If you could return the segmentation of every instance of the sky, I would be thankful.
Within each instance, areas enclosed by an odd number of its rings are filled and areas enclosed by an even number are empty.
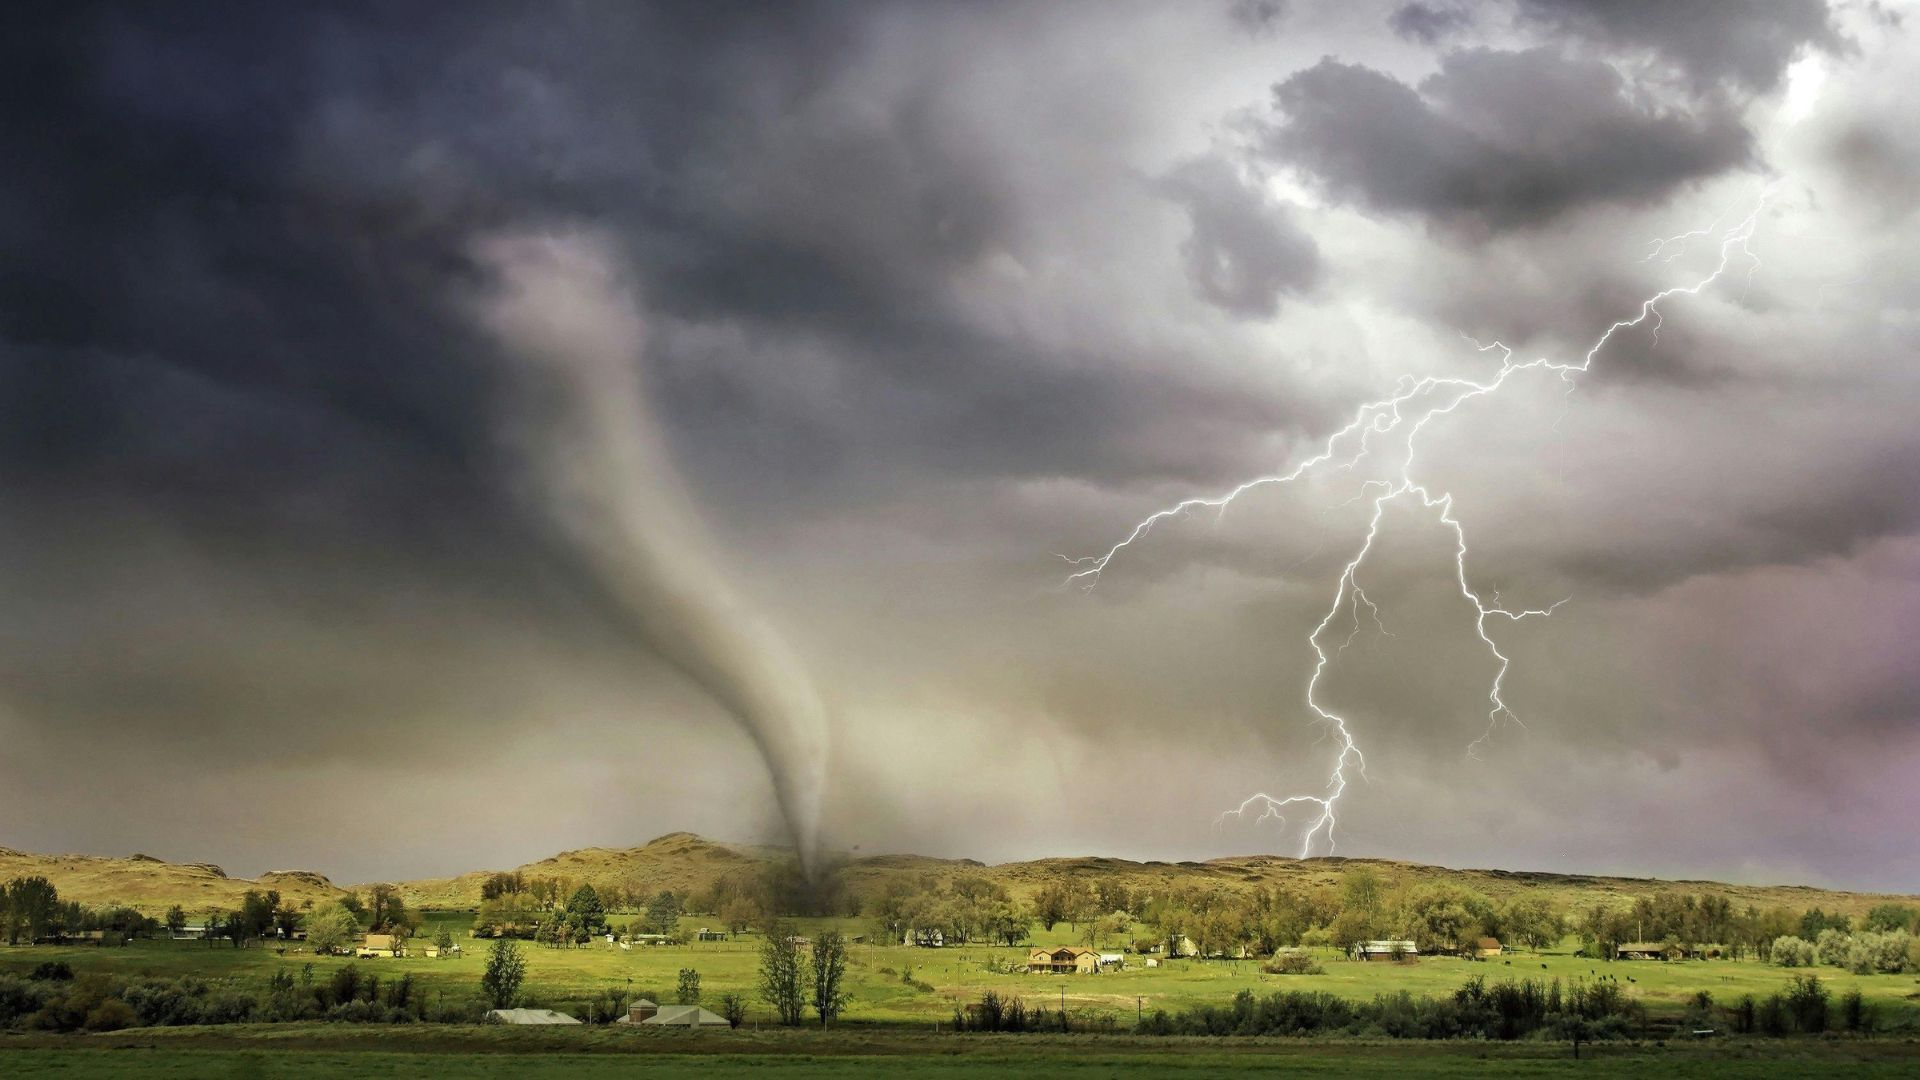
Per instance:
[[[1910,119],[1920,23],[1897,3],[1213,2],[41,6],[0,15],[0,845],[318,870],[345,882],[448,874],[669,833],[1003,860],[1070,853],[1175,859],[1300,850],[1311,815],[1220,817],[1252,793],[1325,795],[1340,741],[1306,704],[1317,639],[1332,657],[1314,691],[1365,753],[1311,851],[1490,867],[1920,890],[1920,379],[1912,347],[1920,301],[1920,136]],[[1160,508],[1298,467],[1370,402],[1417,378],[1490,379],[1504,356],[1572,363],[1655,293],[1704,281],[1743,222],[1726,271],[1612,336],[1577,377],[1527,370],[1422,427],[1413,465],[1393,446],[1158,523],[1087,581],[1067,578]],[[1455,574],[1456,534],[1417,498],[1387,502],[1359,577],[1372,611],[1339,589],[1384,478],[1404,468],[1461,523],[1468,581],[1488,602],[1552,615],[1491,623],[1512,715],[1488,726],[1493,657]]]

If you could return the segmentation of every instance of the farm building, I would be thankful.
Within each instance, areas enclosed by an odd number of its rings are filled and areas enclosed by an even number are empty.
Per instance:
[[[1502,943],[1496,938],[1490,937],[1479,938],[1470,949],[1470,954],[1483,959],[1502,955],[1503,951]]]
[[[380,934],[368,934],[363,942],[356,948],[355,955],[360,958],[381,958],[404,957],[406,953],[403,941],[394,935]]]
[[[1125,968],[1125,957],[1123,953],[1113,952],[1111,953],[1099,953],[1097,959],[1099,965],[1102,970],[1120,970]]]
[[[1685,959],[1689,954],[1685,949],[1677,944],[1661,942],[1630,942],[1620,944],[1616,949],[1616,959],[1627,960],[1656,960]]]
[[[1414,957],[1418,955],[1415,941],[1409,940],[1377,940],[1357,943],[1350,952],[1353,958],[1364,961],[1389,960]]]
[[[921,929],[909,928],[904,932],[902,945],[922,947],[944,947],[944,932],[938,928]]]
[[[638,998],[629,1002],[627,1014],[614,1022],[621,1024],[638,1024],[643,1023],[658,1014],[660,1009],[659,1005],[649,999]]]
[[[723,1017],[698,1006],[685,1005],[660,1007],[654,1015],[638,1022],[644,1026],[663,1027],[730,1028],[730,1023]]]
[[[1084,974],[1097,973],[1100,969],[1100,955],[1093,950],[1075,946],[1052,948],[1037,948],[1030,950],[1028,972],[1042,974]]]
[[[716,930],[706,927],[702,927],[697,931],[695,936],[697,941],[705,942],[712,941],[724,941],[728,939],[728,933],[724,930]]]
[[[569,1015],[545,1009],[515,1008],[490,1010],[489,1017],[498,1022],[516,1025],[580,1025],[581,1021]]]

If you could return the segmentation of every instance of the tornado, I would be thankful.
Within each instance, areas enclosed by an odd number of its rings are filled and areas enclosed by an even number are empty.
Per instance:
[[[642,369],[646,325],[639,299],[611,243],[593,232],[561,229],[485,235],[470,250],[488,280],[465,300],[476,322],[499,347],[510,369],[506,436],[522,496],[614,607],[636,644],[690,678],[742,726],[765,763],[791,841],[809,877],[818,869],[819,828],[828,746],[825,714],[819,693],[791,646],[731,581],[671,462],[665,439],[646,398]]]

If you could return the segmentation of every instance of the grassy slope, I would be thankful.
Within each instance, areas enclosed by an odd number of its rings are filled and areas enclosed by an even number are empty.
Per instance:
[[[97,907],[124,903],[157,915],[176,903],[197,916],[210,908],[234,909],[248,889],[272,889],[296,904],[310,899],[318,902],[343,892],[320,874],[304,871],[271,871],[257,879],[229,878],[220,867],[205,863],[177,864],[138,854],[122,858],[70,854],[41,855],[0,848],[0,881],[29,876],[44,876],[54,883],[62,898]]]

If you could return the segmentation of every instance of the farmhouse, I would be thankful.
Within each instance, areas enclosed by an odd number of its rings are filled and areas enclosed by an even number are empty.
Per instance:
[[[1413,957],[1417,955],[1416,943],[1411,940],[1377,940],[1357,943],[1350,952],[1353,958],[1364,961],[1389,960]]]
[[[356,948],[355,955],[360,958],[381,958],[404,957],[406,953],[403,941],[395,935],[381,934],[368,934],[363,942]]]
[[[1100,969],[1100,955],[1091,949],[1074,946],[1065,946],[1056,948],[1037,948],[1030,950],[1028,972],[1040,974],[1086,974],[1097,973]]]
[[[580,1025],[581,1021],[569,1015],[545,1009],[515,1008],[491,1010],[488,1015],[497,1022],[516,1025]]]

